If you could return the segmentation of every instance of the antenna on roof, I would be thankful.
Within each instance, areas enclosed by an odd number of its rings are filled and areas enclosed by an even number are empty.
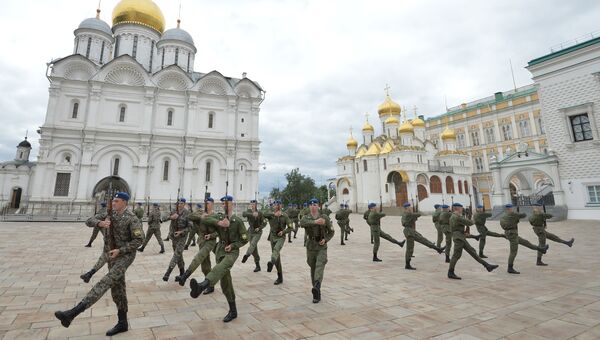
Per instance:
[[[182,3],[181,5],[181,0],[180,0],[179,5],[178,15],[177,24],[177,28],[180,28],[181,18],[181,9]]]
[[[517,88],[516,85],[516,84],[513,68],[511,59],[509,57],[509,61],[510,67],[513,83],[514,89],[516,93]]]
[[[447,97],[448,96],[444,95],[445,105],[446,112],[447,112],[449,111],[447,101]]]
[[[96,18],[99,19],[100,19],[101,5],[101,0],[99,0],[98,5],[98,7],[96,11],[97,15],[96,13]]]

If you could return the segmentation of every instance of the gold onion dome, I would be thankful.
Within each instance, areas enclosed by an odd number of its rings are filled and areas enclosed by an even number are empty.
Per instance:
[[[417,117],[411,121],[411,124],[415,127],[425,127],[425,123],[421,118]]]
[[[162,12],[158,6],[151,0],[121,0],[115,7],[113,11],[113,27],[122,24],[139,24],[153,29],[162,34],[165,28],[165,20]]]
[[[378,112],[379,116],[386,115],[398,115],[400,114],[402,110],[399,104],[393,101],[389,95],[390,94],[386,94],[386,97],[383,103],[379,105],[378,110]]]
[[[414,133],[414,127],[408,120],[404,120],[406,121],[399,127],[399,133]]]
[[[444,131],[443,131],[441,135],[441,139],[444,140],[450,139],[454,140],[456,139],[456,135],[454,131],[448,127],[446,127]]]
[[[385,121],[386,126],[387,125],[394,124],[399,124],[399,120],[395,117],[393,116],[388,117]]]
[[[374,132],[374,127],[367,121],[366,121],[362,128],[362,131],[365,132]]]
[[[352,134],[345,145],[349,148],[357,148],[358,144],[357,140],[353,138]]]

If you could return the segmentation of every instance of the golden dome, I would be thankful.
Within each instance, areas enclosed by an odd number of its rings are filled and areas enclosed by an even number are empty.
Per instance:
[[[411,124],[415,127],[425,127],[425,123],[421,118],[417,117],[411,121]]]
[[[362,131],[365,132],[374,132],[374,127],[367,121],[366,121],[362,128]]]
[[[347,148],[357,148],[358,144],[358,142],[354,139],[352,135],[351,135],[346,144]]]
[[[408,120],[404,120],[406,121],[399,127],[399,133],[414,133],[414,127]]]
[[[158,6],[151,0],[121,0],[115,7],[113,11],[113,27],[122,24],[139,24],[153,29],[162,34],[164,32],[165,24],[165,20],[162,12]]]
[[[378,110],[378,112],[379,116],[386,115],[398,115],[400,114],[402,110],[400,106],[400,105],[393,101],[389,95],[390,94],[386,94],[386,97],[383,103],[379,105]]]
[[[386,126],[387,125],[392,124],[399,124],[399,120],[395,117],[393,116],[388,117],[385,121]]]
[[[448,127],[446,127],[444,131],[443,131],[441,135],[441,139],[444,140],[450,139],[454,140],[456,139],[456,135],[454,131]]]

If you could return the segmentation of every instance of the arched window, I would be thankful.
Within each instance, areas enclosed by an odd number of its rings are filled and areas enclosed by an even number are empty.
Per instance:
[[[465,194],[469,194],[469,188],[467,180],[465,180],[464,183],[464,192]]]
[[[69,154],[65,154],[64,161],[65,163],[70,164],[71,162],[71,155]]]
[[[348,195],[349,194],[349,190],[346,188],[344,188],[342,192],[343,195]]]
[[[114,160],[113,165],[113,169],[112,174],[113,176],[117,176],[119,175],[119,171],[120,159],[121,158],[117,157]]]
[[[241,165],[240,167],[240,171],[244,171],[244,165]]]
[[[431,176],[430,181],[430,191],[432,194],[435,193],[442,193],[442,186],[441,181],[439,177],[434,175],[435,176]]]
[[[163,181],[168,181],[169,179],[169,160],[165,160],[163,164]]]
[[[205,182],[210,182],[211,180],[211,171],[212,165],[211,161],[207,161],[206,163],[205,172]]]
[[[72,111],[72,118],[75,119],[78,117],[79,103],[80,102],[77,101],[73,102]]]
[[[120,105],[119,112],[119,122],[125,122],[126,106],[124,105]]]
[[[168,110],[167,117],[167,126],[172,126],[173,124],[173,110]]]
[[[455,192],[454,188],[454,184],[453,180],[451,176],[447,176],[446,179],[446,193],[449,194],[454,194]]]
[[[214,128],[214,112],[209,112],[208,117],[208,128]]]

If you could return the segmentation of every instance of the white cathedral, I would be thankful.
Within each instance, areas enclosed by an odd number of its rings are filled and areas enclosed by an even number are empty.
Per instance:
[[[165,20],[159,7],[150,0],[123,0],[114,8],[111,27],[101,19],[99,8],[95,18],[85,19],[75,31],[73,54],[50,62],[47,76],[50,82],[46,118],[39,131],[40,145],[37,162],[29,162],[31,144],[26,140],[19,144],[14,161],[0,163],[0,203],[16,208],[23,205],[44,207],[63,204],[92,206],[106,186],[106,178],[117,178],[119,186],[130,193],[138,202],[147,200],[165,203],[176,199],[178,188],[181,196],[201,201],[206,192],[217,198],[227,191],[241,202],[253,199],[258,188],[259,150],[259,111],[265,92],[258,83],[247,78],[245,73],[239,78],[226,77],[217,71],[205,73],[195,71],[194,64],[197,51],[193,38],[177,23],[177,27],[165,31]]]
[[[391,99],[388,92],[384,101],[378,108],[381,134],[375,137],[375,128],[367,120],[362,129],[362,137],[359,143],[352,134],[346,143],[348,154],[337,160],[337,175],[335,181],[337,203],[346,203],[355,211],[366,211],[368,203],[383,203],[383,207],[400,207],[407,202],[417,206],[423,211],[433,211],[434,204],[450,204],[454,202],[461,203],[466,206],[476,203],[470,191],[472,187],[472,173],[470,156],[456,148],[456,133],[448,127],[442,132],[439,140],[427,140],[425,122],[415,114],[414,119],[409,120],[405,109]],[[401,123],[403,112],[405,117]]]

